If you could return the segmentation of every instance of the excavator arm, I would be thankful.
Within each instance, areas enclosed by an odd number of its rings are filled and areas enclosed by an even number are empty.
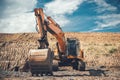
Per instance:
[[[38,40],[40,45],[39,48],[40,49],[48,48],[49,44],[47,38],[47,31],[45,23],[45,18],[42,8],[40,8],[36,9],[38,8],[34,9],[35,14],[36,18],[36,20],[37,26],[36,24],[37,31],[40,36],[39,40]]]
[[[64,34],[62,30],[56,22],[50,17],[46,17],[44,13],[43,12],[42,8],[37,8],[33,11],[35,11],[35,13],[37,24],[38,33],[40,34],[40,40],[39,41],[40,43],[41,47],[39,48],[45,48],[46,45],[48,48],[47,34],[47,32],[51,33],[54,37],[55,36],[58,42],[58,46],[59,54],[64,55],[65,55],[66,49],[65,39]],[[43,45],[41,45],[41,44],[45,44]]]

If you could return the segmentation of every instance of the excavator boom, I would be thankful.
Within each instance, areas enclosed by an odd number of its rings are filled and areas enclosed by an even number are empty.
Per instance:
[[[50,17],[44,16],[46,15],[44,14],[42,8],[39,8],[34,10],[35,12],[36,19],[38,32],[40,35],[40,40],[42,40],[42,41],[40,41],[41,44],[40,45],[43,43],[46,43],[44,42],[43,41],[42,43],[43,39],[47,40],[47,32],[51,33],[54,37],[55,36],[58,42],[59,52],[61,55],[65,54],[66,52],[65,39],[64,34],[62,30],[58,24]],[[44,48],[45,45],[40,46],[42,47]],[[46,46],[48,46],[47,43]],[[44,18],[46,17],[46,19]]]

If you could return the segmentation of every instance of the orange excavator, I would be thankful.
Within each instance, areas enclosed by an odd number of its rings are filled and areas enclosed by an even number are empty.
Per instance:
[[[64,66],[71,66],[74,68],[72,69],[83,71],[85,70],[85,62],[83,61],[84,59],[83,51],[80,50],[80,46],[78,39],[74,38],[69,38],[65,39],[64,33],[58,24],[50,17],[45,15],[42,8],[35,8],[34,10],[36,18],[37,27],[37,31],[40,37],[38,41],[39,41],[39,45],[38,49],[32,49],[29,51],[29,55],[28,60],[29,58],[29,64],[30,70],[33,76],[34,74],[38,75],[39,74],[44,75],[42,74],[49,75],[53,75],[53,71],[55,70],[55,71],[59,70],[59,67]],[[54,51],[49,48],[49,43],[47,37],[47,32],[48,32],[54,36],[57,40],[56,44],[57,48],[57,52]]]

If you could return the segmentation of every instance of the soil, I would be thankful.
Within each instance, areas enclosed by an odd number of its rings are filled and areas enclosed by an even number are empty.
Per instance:
[[[29,50],[32,49],[37,49],[39,45],[37,40],[39,39],[39,34],[35,33],[20,33],[12,34],[0,33],[0,80],[108,80],[106,79],[113,80],[120,80],[120,33],[79,33],[67,32],[69,33],[65,33],[66,40],[68,38],[76,38],[79,40],[80,44],[80,50],[81,48],[84,52],[85,61],[86,65],[86,69],[85,71],[81,71],[73,70],[72,67],[59,67],[59,70],[52,73],[55,75],[51,76],[31,76],[31,73],[29,72],[23,72],[22,69],[24,66],[28,57]],[[57,41],[55,37],[48,33],[49,46],[53,51],[56,47],[56,41]]]

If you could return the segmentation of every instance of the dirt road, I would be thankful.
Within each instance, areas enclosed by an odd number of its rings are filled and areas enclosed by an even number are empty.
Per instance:
[[[5,77],[7,78],[1,78],[1,80],[108,80],[106,79],[111,80],[120,80],[120,70],[119,70],[120,68],[116,69],[118,70],[113,69],[115,70],[105,68],[106,67],[94,67],[90,68],[92,67],[87,67],[86,71],[80,71],[72,70],[72,68],[70,67],[62,67],[58,69],[60,70],[52,73],[55,75],[51,76],[44,76],[46,75],[40,76],[41,75],[37,76],[31,76],[31,73],[29,72],[10,72],[8,76]]]

